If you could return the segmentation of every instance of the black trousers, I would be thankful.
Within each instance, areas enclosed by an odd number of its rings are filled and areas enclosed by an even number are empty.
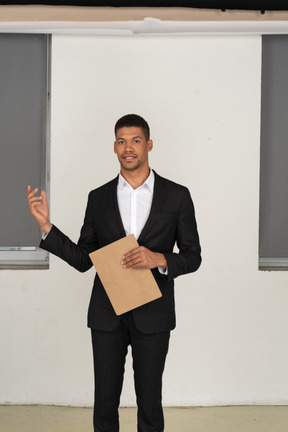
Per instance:
[[[131,311],[122,315],[120,323],[114,332],[105,332],[91,329],[92,337],[94,364],[95,388],[94,419],[94,432],[119,432],[119,422],[118,411],[123,381],[125,360],[128,346],[131,345],[132,352],[135,388],[138,411],[138,432],[164,432],[164,422],[162,404],[162,377],[169,344],[170,332],[150,334],[144,334],[137,330]]]

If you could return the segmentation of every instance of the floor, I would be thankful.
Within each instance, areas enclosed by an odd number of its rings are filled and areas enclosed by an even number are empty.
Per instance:
[[[235,406],[233,407],[178,408],[165,408],[165,432],[288,432],[288,406]],[[49,406],[17,406],[1,405],[0,410],[0,432],[92,432],[92,408],[77,408]],[[120,408],[120,432],[136,432],[136,408]]]

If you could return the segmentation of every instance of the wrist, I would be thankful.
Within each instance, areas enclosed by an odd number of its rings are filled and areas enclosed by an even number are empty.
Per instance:
[[[50,221],[49,220],[46,224],[42,225],[40,225],[41,230],[46,234],[48,234],[52,227],[52,225]]]
[[[168,268],[167,267],[167,262],[164,255],[160,253],[159,256],[159,262],[158,267],[162,267],[164,269]]]

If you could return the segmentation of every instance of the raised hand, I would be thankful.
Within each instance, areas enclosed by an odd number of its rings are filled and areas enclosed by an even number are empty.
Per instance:
[[[29,210],[40,226],[41,230],[47,234],[50,230],[52,225],[49,219],[49,209],[47,201],[46,192],[44,191],[41,192],[40,196],[34,196],[38,192],[38,188],[31,190],[31,186],[28,186],[27,193],[27,199]]]

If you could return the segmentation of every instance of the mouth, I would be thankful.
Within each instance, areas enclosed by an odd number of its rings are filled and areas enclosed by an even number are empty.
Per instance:
[[[122,155],[122,159],[128,162],[131,161],[132,161],[137,158],[137,156],[129,154],[125,154],[127,155]]]

